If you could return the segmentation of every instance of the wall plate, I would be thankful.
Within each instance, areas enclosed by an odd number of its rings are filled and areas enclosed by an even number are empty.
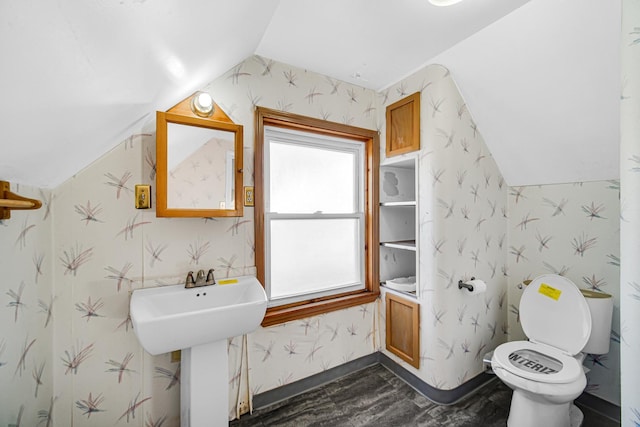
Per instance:
[[[245,186],[244,189],[244,206],[254,206],[255,200],[254,186]]]
[[[150,185],[135,185],[135,209],[149,209],[151,206],[151,196]]]

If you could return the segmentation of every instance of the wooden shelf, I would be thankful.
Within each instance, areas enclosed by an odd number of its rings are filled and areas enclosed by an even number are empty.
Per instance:
[[[399,249],[412,251],[416,251],[416,245],[415,240],[404,240],[404,241],[382,242],[380,243],[381,245],[382,246]]]
[[[381,202],[380,205],[382,207],[387,207],[406,206],[410,206],[415,207],[416,205],[416,201],[414,200],[412,201],[405,201],[385,202]]]
[[[391,287],[386,284],[386,281],[382,281],[380,284],[382,288],[383,288],[388,292],[394,293],[411,298],[416,299],[417,299],[417,291],[405,291],[397,289]]]

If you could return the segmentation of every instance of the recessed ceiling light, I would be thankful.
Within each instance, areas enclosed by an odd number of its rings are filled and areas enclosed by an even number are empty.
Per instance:
[[[461,1],[462,0],[429,0],[430,3],[436,6],[449,6],[457,3]]]

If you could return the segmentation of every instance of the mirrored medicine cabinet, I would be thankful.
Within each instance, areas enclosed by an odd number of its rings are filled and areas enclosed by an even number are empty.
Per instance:
[[[243,127],[234,123],[214,102],[214,114],[210,117],[197,117],[190,107],[194,94],[166,112],[157,112],[156,135],[157,172],[156,179],[156,216],[161,217],[231,217],[243,215],[242,193],[243,177]]]

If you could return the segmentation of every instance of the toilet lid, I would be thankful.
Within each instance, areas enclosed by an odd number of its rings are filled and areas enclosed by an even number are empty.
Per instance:
[[[537,277],[526,288],[521,299],[519,309],[520,320],[524,332],[531,341],[546,344],[561,350],[570,355],[575,355],[583,349],[589,338],[591,331],[591,315],[586,301],[579,289],[573,282],[566,278],[558,275],[549,274]]]
[[[492,357],[492,366],[494,370],[502,368],[513,374],[526,379],[538,382],[559,384],[569,383],[578,379],[584,372],[578,360],[571,356],[567,355],[560,350],[547,345],[528,341],[512,341],[501,345],[496,348]]]

